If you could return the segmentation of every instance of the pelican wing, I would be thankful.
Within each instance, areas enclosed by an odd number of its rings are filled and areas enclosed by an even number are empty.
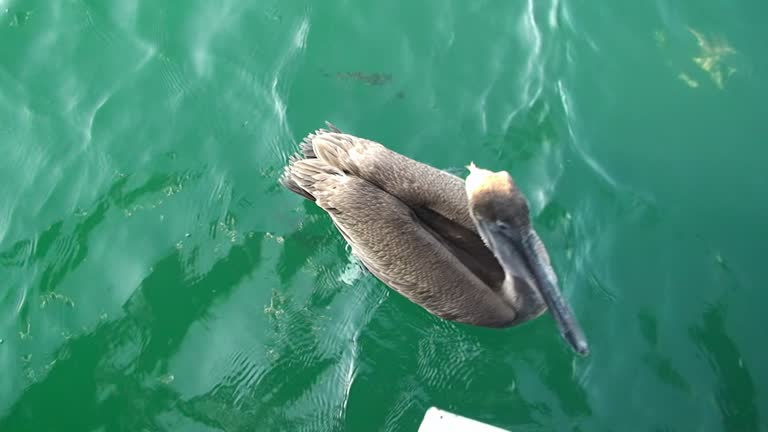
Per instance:
[[[428,208],[446,218],[463,226],[473,232],[477,232],[469,212],[464,180],[454,175],[409,158],[391,150],[379,143],[352,135],[342,133],[330,124],[332,131],[319,130],[305,139],[302,148],[305,156],[318,158],[340,171],[363,179],[396,197],[412,208]]]

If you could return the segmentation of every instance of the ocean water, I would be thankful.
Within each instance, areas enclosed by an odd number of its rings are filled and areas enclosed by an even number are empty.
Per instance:
[[[430,405],[514,431],[768,431],[767,266],[768,246],[768,108],[767,3],[760,1],[582,2],[572,0],[375,2],[330,1],[0,0],[0,431],[415,431]],[[322,210],[277,185],[277,179],[299,140],[327,120],[348,132],[374,139],[405,155],[463,175],[466,163],[511,173],[530,201],[534,224],[548,248],[564,290],[591,343],[591,356],[578,359],[561,341],[550,315],[504,330],[477,328],[436,319],[362,270]]]

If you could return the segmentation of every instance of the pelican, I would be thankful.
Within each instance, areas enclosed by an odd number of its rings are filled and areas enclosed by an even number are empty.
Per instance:
[[[577,354],[588,355],[589,351],[586,339],[568,304],[560,293],[558,282],[547,252],[531,223],[527,201],[507,171],[494,172],[479,168],[470,162],[466,180],[394,152],[379,143],[342,132],[329,122],[326,129],[320,129],[304,138],[297,153],[290,158],[280,181],[287,189],[312,201],[328,213],[336,228],[351,247],[353,253],[373,275],[393,289],[440,318],[472,325],[498,328],[518,325],[537,317],[549,308],[563,338]]]

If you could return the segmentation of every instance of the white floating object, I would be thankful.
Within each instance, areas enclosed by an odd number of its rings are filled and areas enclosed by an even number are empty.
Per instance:
[[[510,432],[509,431],[474,420],[441,410],[435,407],[432,407],[428,409],[420,426],[417,432],[435,432],[437,431],[444,432]]]

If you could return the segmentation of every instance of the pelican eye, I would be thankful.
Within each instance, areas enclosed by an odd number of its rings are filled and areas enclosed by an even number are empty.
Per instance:
[[[501,234],[510,239],[515,240],[520,240],[522,236],[521,230],[517,227],[505,222],[501,221],[495,221],[496,230]]]

